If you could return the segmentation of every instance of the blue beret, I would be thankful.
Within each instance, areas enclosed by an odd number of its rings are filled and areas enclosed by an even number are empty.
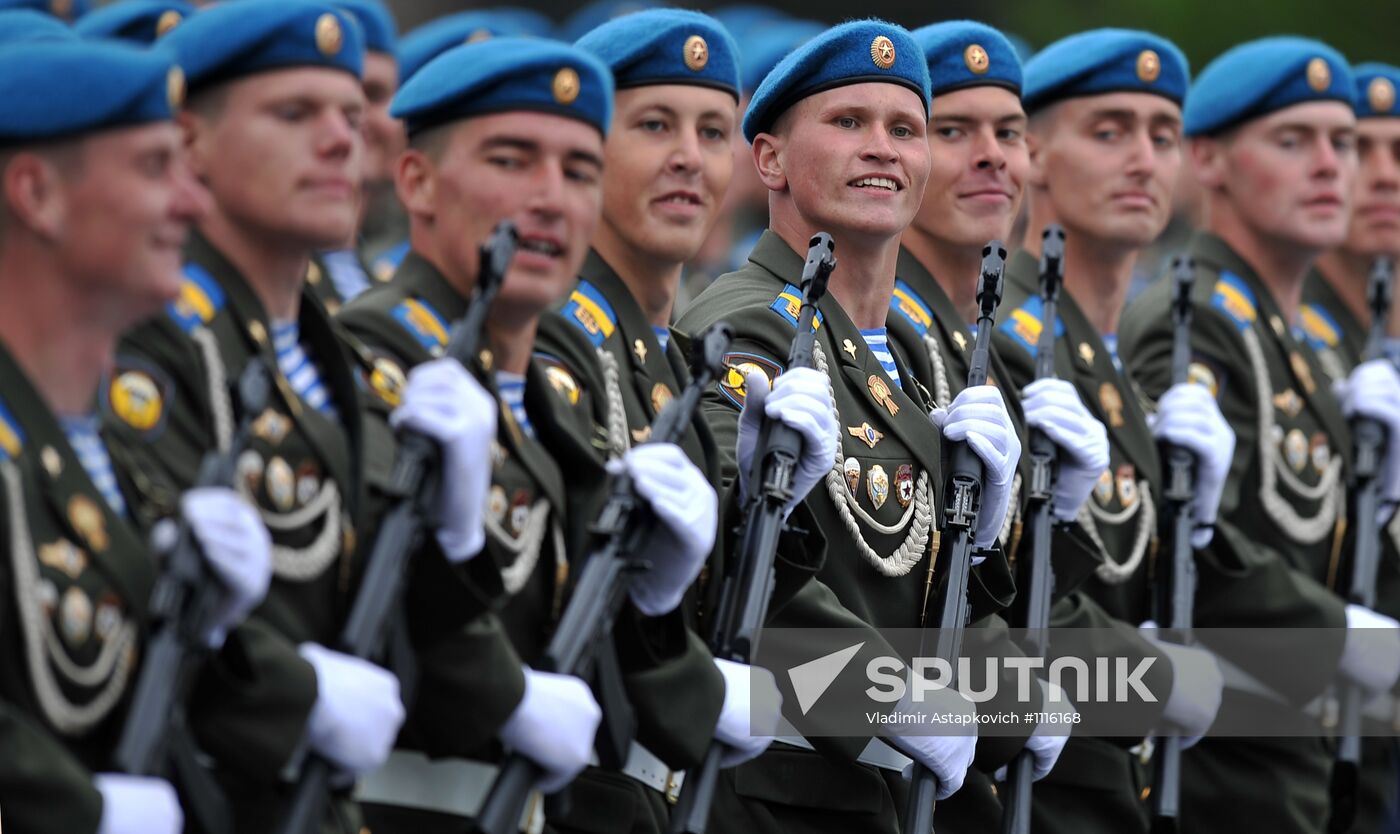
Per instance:
[[[647,9],[660,8],[669,4],[653,0],[597,0],[580,8],[561,25],[559,32],[561,39],[571,43],[606,22]]]
[[[660,84],[689,84],[717,88],[739,97],[738,48],[733,38],[713,17],[697,12],[674,9],[652,9],[632,14],[607,22],[580,38],[575,45],[599,58],[611,70],[617,89]]]
[[[141,44],[150,44],[171,30],[179,23],[195,13],[195,7],[179,0],[119,0],[84,16],[73,27],[80,36],[87,38],[105,38],[125,40]]]
[[[1028,113],[1063,99],[1116,92],[1140,92],[1157,94],[1179,104],[1184,100],[1190,81],[1188,63],[1179,48],[1165,38],[1146,32],[1118,29],[1097,29],[1066,37],[1048,46],[1032,57],[1024,66],[1023,105]]]
[[[916,29],[912,35],[923,51],[928,65],[933,97],[967,87],[1000,86],[1020,95],[1022,83],[1021,63],[1015,48],[1008,38],[994,28],[976,21],[948,21]]]
[[[528,35],[511,16],[488,11],[469,11],[450,15],[434,20],[406,34],[399,42],[397,50],[401,83],[405,82],[431,60],[451,48],[467,43],[474,43],[494,37]]]
[[[1234,47],[1215,59],[1200,73],[1187,99],[1184,117],[1184,131],[1187,136],[1216,134],[1241,123],[1293,105],[1312,101],[1335,100],[1355,107],[1355,88],[1349,64],[1337,51],[1318,41],[1298,37],[1284,36],[1256,40]]]
[[[518,35],[546,38],[553,38],[555,33],[555,26],[551,18],[541,12],[531,9],[515,7],[496,7],[491,10],[491,14],[499,18]]]
[[[0,44],[28,42],[75,41],[78,37],[68,25],[48,14],[26,9],[0,10]]]
[[[89,10],[91,6],[90,0],[0,0],[0,10],[25,9],[41,12],[71,23],[84,16]]]
[[[361,77],[363,64],[363,38],[360,27],[346,12],[328,4],[306,0],[242,0],[217,4],[200,10],[171,31],[161,42],[175,49],[193,91],[267,70],[307,66],[341,70]]]
[[[892,83],[909,88],[920,96],[927,116],[931,92],[928,68],[921,51],[909,32],[901,26],[878,19],[867,19],[848,22],[830,29],[794,50],[771,71],[753,95],[743,121],[744,136],[751,142],[760,133],[769,129],[777,118],[798,101],[813,94],[845,85],[873,82]]]
[[[1400,68],[1380,63],[1366,63],[1353,68],[1357,92],[1356,103],[1356,114],[1358,118],[1375,118],[1379,117],[1400,118],[1400,111],[1396,107],[1396,92],[1400,87]]]
[[[829,27],[814,21],[794,19],[764,25],[743,33],[740,37],[740,60],[743,90],[748,95],[752,95],[766,77],[781,60],[798,47],[825,31]]]
[[[11,43],[0,52],[0,144],[36,142],[69,137],[99,130],[169,120],[183,99],[184,76],[169,54],[120,43],[74,41],[67,42]]]
[[[792,19],[787,14],[771,7],[751,4],[737,4],[720,7],[711,11],[709,14],[737,38],[748,32]]]
[[[514,111],[537,111],[574,118],[596,127],[605,136],[610,123],[614,88],[610,72],[595,57],[575,47],[541,39],[506,37],[457,46],[430,61],[401,87],[391,106],[390,114],[405,121],[409,135],[445,123],[475,116]]]
[[[393,54],[397,37],[397,28],[391,10],[380,0],[331,0],[336,6],[349,13],[359,24],[363,32],[365,49],[369,51]]]

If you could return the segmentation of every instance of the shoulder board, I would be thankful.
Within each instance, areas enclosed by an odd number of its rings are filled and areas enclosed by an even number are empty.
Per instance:
[[[932,311],[915,290],[902,280],[897,279],[891,305],[892,309],[902,314],[911,324],[921,336],[925,335],[933,322]]]
[[[1314,349],[1336,347],[1340,340],[1340,328],[1334,317],[1323,307],[1306,303],[1301,305],[1299,321],[1305,341]]]
[[[601,347],[616,329],[616,315],[611,305],[606,298],[596,287],[586,280],[580,280],[562,311],[562,315],[582,331],[596,347]]]
[[[786,284],[782,291],[769,306],[770,309],[786,320],[795,328],[798,322],[801,310],[802,298],[802,293],[801,289],[791,284]],[[822,312],[818,309],[815,313],[813,331],[819,328],[823,320]]]
[[[996,330],[1006,335],[1033,358],[1037,356],[1039,341],[1043,326],[1041,319],[1043,309],[1040,295],[1029,296],[1022,305],[1003,318],[996,325]],[[1055,324],[1055,336],[1057,340],[1063,336],[1065,331],[1063,320],[1057,317]]]
[[[1257,304],[1253,293],[1244,281],[1238,276],[1228,271],[1222,273],[1215,285],[1210,305],[1220,310],[1235,323],[1240,330],[1248,329],[1257,318]]]
[[[25,437],[23,430],[4,402],[0,399],[0,460],[12,460],[18,457],[24,445]]]
[[[386,282],[391,279],[410,248],[409,242],[405,240],[376,257],[370,267],[370,275],[379,282]]]
[[[423,348],[434,355],[439,354],[449,340],[448,325],[441,315],[427,302],[418,298],[408,298],[396,305],[391,312],[394,318],[420,343]]]
[[[210,273],[197,263],[189,262],[183,266],[184,279],[181,284],[179,297],[167,306],[167,312],[182,330],[188,333],[198,326],[208,324],[219,311],[225,303],[224,291]]]

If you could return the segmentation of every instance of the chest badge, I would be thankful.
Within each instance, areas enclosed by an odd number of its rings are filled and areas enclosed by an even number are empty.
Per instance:
[[[635,338],[633,344],[633,350],[639,363],[645,363],[648,351],[646,346],[641,338]]]
[[[874,399],[887,410],[891,416],[897,415],[900,409],[899,405],[894,402],[888,383],[878,375],[871,374],[868,379],[869,390]]]
[[[1100,405],[1109,418],[1110,427],[1119,428],[1125,425],[1122,412],[1124,404],[1120,393],[1114,383],[1106,382],[1100,386],[1099,393]]]
[[[912,466],[908,464],[902,464],[896,469],[895,484],[895,496],[901,508],[907,508],[912,501],[914,493],[914,486]]]
[[[1276,410],[1291,418],[1296,417],[1303,408],[1302,398],[1291,387],[1273,397],[1273,404]]]
[[[1078,355],[1086,365],[1092,366],[1095,358],[1095,350],[1086,342],[1081,342],[1078,347]]]
[[[967,339],[961,330],[955,330],[953,333],[952,338],[959,350],[966,353],[967,347]]]
[[[857,354],[857,349],[855,345],[849,338],[843,340],[842,347],[842,351],[847,353],[855,361]]]
[[[859,487],[861,472],[861,466],[859,460],[854,457],[846,457],[843,466],[843,470],[847,487],[852,496],[856,495]]]
[[[1115,488],[1113,475],[1110,470],[1105,469],[1100,475],[1094,487],[1093,492],[1095,498],[1101,506],[1106,507],[1112,502],[1115,494]]]
[[[863,422],[859,427],[848,427],[847,430],[850,435],[859,439],[869,447],[873,449],[878,442],[883,439],[884,435],[867,422]]]
[[[870,500],[876,510],[880,509],[888,499],[890,483],[888,475],[881,465],[877,464],[870,467],[867,478],[867,489]]]
[[[658,382],[653,387],[651,391],[651,403],[655,412],[658,413],[675,397],[670,389],[663,383]]]
[[[1305,394],[1310,395],[1314,393],[1316,386],[1309,366],[1301,354],[1295,351],[1290,353],[1289,360],[1294,375],[1298,378],[1304,389]]]
[[[76,495],[68,501],[67,509],[68,519],[71,525],[84,539],[91,551],[104,552],[110,544],[102,512],[95,501],[83,495]]]
[[[1307,463],[1309,455],[1309,448],[1308,443],[1302,431],[1296,428],[1289,431],[1284,438],[1284,454],[1286,462],[1296,472],[1301,472]]]
[[[263,440],[273,447],[280,444],[290,430],[292,424],[290,419],[268,407],[253,423],[251,429],[254,436]]]

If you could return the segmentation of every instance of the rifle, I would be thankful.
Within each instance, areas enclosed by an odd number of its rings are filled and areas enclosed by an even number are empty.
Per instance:
[[[750,494],[747,498],[736,556],[724,580],[711,645],[714,656],[749,665],[752,661],[773,589],[775,552],[786,522],[785,509],[793,497],[793,476],[803,448],[802,435],[780,421],[764,419],[759,432],[749,476]],[[788,369],[814,367],[815,332],[812,321],[835,265],[833,238],[825,232],[812,236],[801,279],[802,305],[787,364]],[[689,774],[671,818],[670,834],[705,834],[726,745],[712,739],[700,768]]]
[[[134,691],[128,716],[112,759],[118,770],[133,775],[162,775],[168,764],[177,777],[187,804],[203,829],[213,834],[232,831],[227,801],[210,773],[199,764],[185,709],[199,670],[210,651],[207,641],[216,615],[226,602],[227,588],[211,574],[189,520],[181,516],[178,522],[168,519],[156,526],[151,537],[153,551],[163,558],[164,568],[154,585],[148,607],[152,624],[144,661]],[[235,404],[240,414],[237,430],[227,450],[209,452],[203,457],[194,487],[234,487],[238,457],[247,446],[253,421],[266,407],[272,381],[267,366],[255,357],[239,376]]]
[[[1380,493],[1387,438],[1384,426],[1374,419],[1358,417],[1352,419],[1353,461],[1349,491],[1352,496],[1351,518],[1356,526],[1350,563],[1350,575],[1346,599],[1350,603],[1374,609],[1376,601],[1376,584],[1380,553],[1380,525],[1377,517],[1381,502]],[[1364,692],[1354,684],[1344,681],[1339,684],[1338,741],[1331,781],[1332,812],[1329,821],[1329,832],[1349,832],[1354,822],[1358,803],[1362,718]],[[1368,283],[1368,305],[1372,317],[1363,362],[1382,356],[1392,293],[1393,270],[1389,258],[1379,257],[1373,262]]]
[[[950,474],[946,488],[945,531],[951,531],[951,542],[936,646],[929,647],[927,631],[922,639],[919,653],[921,657],[935,656],[949,663],[951,669],[956,670],[969,614],[967,595],[978,515],[981,507],[983,464],[965,441],[953,445],[950,451]],[[967,382],[968,388],[986,384],[990,341],[995,324],[995,314],[1001,299],[1006,250],[1000,240],[993,240],[984,247],[977,293],[979,308],[975,345],[971,356]],[[938,779],[931,769],[915,761],[906,815],[906,831],[916,834],[931,833]]]
[[[398,498],[384,516],[367,559],[365,573],[338,642],[339,650],[367,660],[377,657],[397,626],[399,639],[405,639],[399,619],[404,583],[411,555],[419,549],[426,531],[433,526],[441,482],[440,454],[436,442],[421,433],[406,431],[399,437],[399,448],[390,479],[390,493]],[[480,249],[480,265],[476,288],[468,311],[454,327],[444,354],[466,365],[476,356],[483,335],[485,322],[515,252],[517,241],[515,226],[509,221],[501,221]],[[314,834],[320,827],[335,766],[303,747],[293,761],[296,784],[292,803],[281,829],[284,834]],[[410,701],[415,676],[411,669],[398,670],[405,702]]]
[[[632,478],[624,473],[613,477],[609,495],[592,530],[598,541],[584,561],[580,577],[541,660],[534,666],[553,672],[587,678],[612,638],[612,627],[626,600],[631,577],[650,568],[644,549],[658,522],[645,501],[637,495]],[[691,380],[682,392],[660,412],[652,426],[649,443],[676,443],[694,417],[703,393],[714,383],[722,367],[723,356],[734,336],[729,324],[721,322],[707,329],[693,344],[690,364]],[[475,830],[487,834],[511,834],[516,830],[530,793],[543,774],[542,767],[521,753],[507,753],[477,818]]]
[[[1197,580],[1191,537],[1195,527],[1194,496],[1196,485],[1195,457],[1189,450],[1170,444],[1162,444],[1166,482],[1163,495],[1167,508],[1163,518],[1170,524],[1172,547],[1170,571],[1155,581],[1155,613],[1163,639],[1182,645],[1191,645],[1194,597]],[[1180,735],[1168,735],[1157,740],[1157,760],[1151,791],[1153,799],[1152,830],[1161,834],[1176,831],[1179,817],[1181,741]],[[1195,278],[1195,261],[1187,256],[1176,256],[1172,263],[1173,287],[1172,308],[1173,330],[1172,363],[1172,384],[1188,382],[1191,352],[1190,337],[1192,318],[1191,294]]]
[[[1027,598],[1024,618],[1027,651],[1042,658],[1046,655],[1051,600],[1054,584],[1051,544],[1053,522],[1052,505],[1056,476],[1057,448],[1043,431],[1031,428],[1028,439],[1031,473],[1027,494],[1033,549],[1030,560],[1019,572],[1026,578]],[[1035,362],[1035,379],[1055,379],[1055,326],[1057,319],[1057,298],[1063,276],[1064,230],[1057,224],[1051,224],[1043,231],[1040,263],[1041,327]],[[1002,834],[1030,834],[1031,796],[1035,757],[1026,749],[1018,753],[1008,769],[1008,798],[1002,817]]]

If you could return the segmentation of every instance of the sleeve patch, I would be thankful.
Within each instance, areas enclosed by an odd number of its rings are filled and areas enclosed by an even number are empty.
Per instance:
[[[0,454],[4,460],[12,460],[18,457],[24,445],[25,435],[22,428],[3,401],[0,399]]]
[[[410,298],[401,302],[393,308],[392,315],[428,352],[435,356],[439,355],[449,339],[448,325],[441,315],[427,303],[417,298]]]
[[[1042,299],[1038,296],[1031,296],[1021,306],[997,323],[996,329],[1003,333],[1033,358],[1037,356],[1040,336],[1043,328],[1041,319],[1042,309]],[[1063,336],[1065,331],[1063,320],[1057,317],[1055,324],[1055,336],[1057,340]]]
[[[1323,348],[1336,348],[1340,341],[1340,328],[1336,320],[1325,308],[1310,304],[1302,304],[1300,310],[1300,322],[1305,340],[1315,350]]]
[[[1188,369],[1187,382],[1203,385],[1208,389],[1214,398],[1219,398],[1222,384],[1225,378],[1225,372],[1214,363],[1200,356],[1193,356]]]
[[[788,283],[782,291],[769,306],[769,309],[776,313],[787,321],[791,326],[796,327],[800,316],[802,301],[802,291],[794,285]],[[818,308],[814,317],[813,331],[817,330],[824,320],[821,312]]]
[[[904,281],[897,279],[891,305],[892,309],[902,314],[922,337],[926,335],[933,322],[933,316],[931,310],[919,295]]]
[[[595,347],[600,347],[612,335],[616,328],[616,316],[611,305],[603,294],[593,285],[587,281],[580,280],[562,311],[562,315],[570,322],[583,331]]]
[[[1257,304],[1253,293],[1240,276],[1224,271],[1215,285],[1211,305],[1225,313],[1236,325],[1241,330],[1251,327],[1257,318]]]
[[[582,389],[577,380],[567,367],[556,357],[548,354],[536,352],[533,357],[539,361],[545,372],[546,378],[559,396],[565,400],[570,406],[577,406],[580,400]]]
[[[188,333],[198,326],[208,324],[225,303],[225,294],[215,279],[201,266],[192,262],[184,265],[184,279],[181,284],[179,297],[167,306],[168,313],[184,333]]]
[[[723,355],[722,362],[726,372],[718,383],[721,391],[733,404],[742,409],[746,398],[746,378],[748,374],[755,371],[763,373],[771,386],[773,382],[784,370],[780,365],[769,358],[746,352],[734,352]]]
[[[158,435],[164,427],[173,391],[173,385],[167,375],[159,368],[149,363],[129,357],[118,357],[116,366],[106,381],[102,403],[104,410],[119,422],[134,430],[147,439],[151,439]]]

